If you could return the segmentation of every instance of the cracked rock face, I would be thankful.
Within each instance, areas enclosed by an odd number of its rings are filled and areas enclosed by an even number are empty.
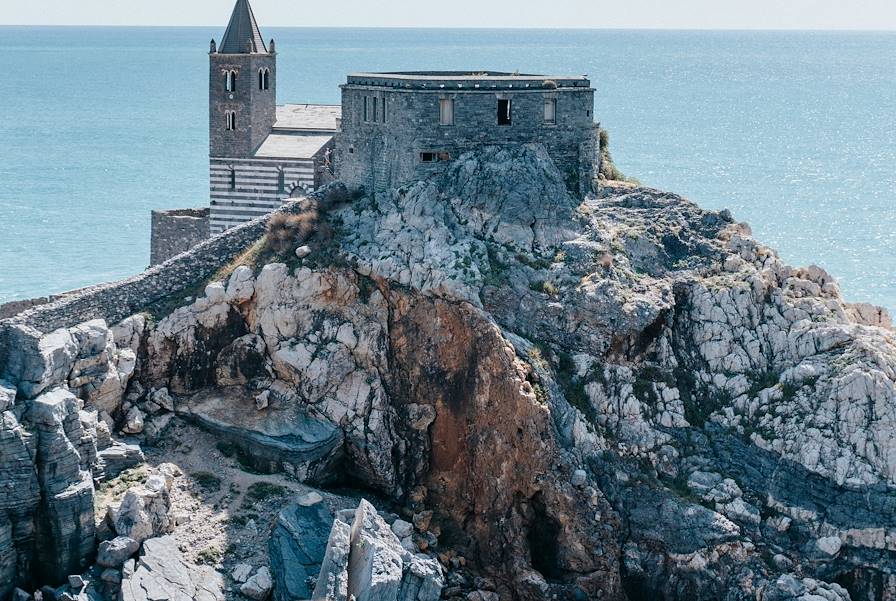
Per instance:
[[[173,538],[169,537],[149,539],[144,543],[142,554],[133,570],[121,583],[121,601],[152,601],[162,599],[168,599],[172,601],[223,601],[224,597],[223,591],[224,585],[222,576],[207,566],[195,566],[184,559]]]
[[[137,316],[109,329],[95,322],[45,335],[26,330],[15,333],[23,351],[0,375],[19,393],[0,395],[2,414],[0,468],[22,488],[14,496],[0,488],[0,571],[26,571],[39,499],[52,498],[41,441],[57,440],[66,491],[90,470],[102,428],[69,400],[34,423],[25,410],[62,387],[80,397],[87,413],[117,406],[119,420],[126,413],[119,393],[138,381],[154,401],[140,405],[153,422],[174,411],[240,447],[261,471],[282,470],[305,482],[335,482],[370,488],[412,511],[398,526],[407,541],[423,541],[431,520],[441,532],[437,542],[466,560],[446,563],[444,599],[604,599],[882,601],[896,597],[896,336],[885,310],[844,301],[835,281],[819,267],[790,268],[725,212],[708,212],[673,194],[610,181],[581,202],[570,197],[557,170],[538,146],[481,150],[459,158],[444,175],[326,210],[333,238],[306,241],[311,251],[238,267],[203,294],[152,322]],[[343,599],[382,586],[391,591],[410,572],[428,580],[392,532],[381,531],[371,518],[335,519],[317,586],[326,598]],[[276,545],[281,556],[302,555],[305,543],[283,525]],[[377,533],[367,547],[383,550],[351,563],[360,530]],[[8,458],[36,455],[38,468],[29,471]],[[282,598],[280,568],[274,571],[275,598]],[[36,435],[22,424],[45,423]],[[172,559],[175,573],[193,572]],[[301,563],[309,578],[317,563]]]

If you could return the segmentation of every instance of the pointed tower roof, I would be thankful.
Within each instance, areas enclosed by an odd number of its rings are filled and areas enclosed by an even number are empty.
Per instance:
[[[245,54],[268,53],[254,14],[248,0],[237,0],[228,26],[218,48],[218,52],[224,54]]]

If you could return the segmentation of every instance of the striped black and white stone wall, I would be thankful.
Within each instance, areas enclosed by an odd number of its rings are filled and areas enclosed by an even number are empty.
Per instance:
[[[298,192],[306,193],[316,189],[315,163],[313,159],[292,160],[262,159],[239,159],[211,158],[210,163],[210,196],[211,202],[210,233],[214,235],[232,227],[268,213],[281,207],[286,199]]]

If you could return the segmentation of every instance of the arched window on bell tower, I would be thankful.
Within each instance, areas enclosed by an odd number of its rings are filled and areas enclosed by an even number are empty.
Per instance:
[[[231,92],[236,91],[236,82],[237,72],[233,70],[225,72],[225,85],[226,91]]]
[[[225,114],[225,126],[226,130],[231,131],[236,131],[236,115],[235,111],[227,111]]]
[[[259,90],[270,90],[270,70],[267,68],[263,68],[259,70]]]

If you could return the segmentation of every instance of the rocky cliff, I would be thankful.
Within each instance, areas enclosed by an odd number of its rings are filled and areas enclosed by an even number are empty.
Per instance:
[[[306,200],[295,205],[309,225],[280,245],[257,244],[189,292],[154,302],[121,323],[93,321],[44,332],[26,314],[5,323],[0,449],[0,597],[79,574],[111,586],[83,588],[80,594],[144,599],[169,569],[181,587],[165,598],[256,598],[517,600],[644,599],[888,600],[896,598],[896,340],[885,310],[844,302],[835,281],[819,267],[790,268],[727,213],[706,212],[674,194],[608,181],[584,201],[570,197],[555,166],[540,146],[486,149],[460,157],[445,175],[373,197]],[[238,518],[221,476],[222,492],[185,495],[204,481],[198,476],[147,475],[108,509],[102,494],[122,469],[144,461],[139,445],[157,463],[205,459],[241,465],[254,478],[279,478],[321,489],[297,505],[257,502],[277,518],[248,535],[237,529],[219,557],[206,557],[178,541],[178,504]],[[120,540],[124,558],[98,572],[95,540]],[[270,551],[251,556],[262,568],[234,561],[246,555],[245,542],[271,539]],[[222,583],[200,590],[198,573],[208,568]],[[377,499],[378,514],[361,496]],[[198,446],[208,436],[216,448]]]

